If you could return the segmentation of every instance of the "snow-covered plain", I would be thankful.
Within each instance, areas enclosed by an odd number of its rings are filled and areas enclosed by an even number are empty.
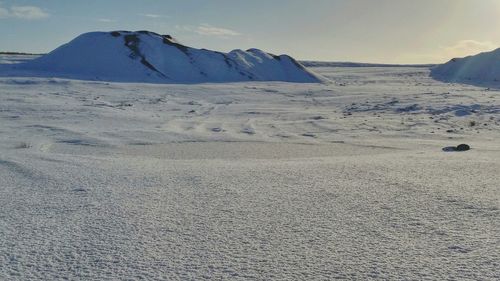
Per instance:
[[[429,67],[315,67],[314,71],[332,80],[330,84],[297,84],[277,82],[181,85],[135,84],[80,81],[48,78],[2,77],[0,82],[0,280],[151,280],[174,279],[281,280],[382,279],[417,280],[491,280],[500,279],[500,160],[500,92],[492,89],[438,82],[429,77]],[[466,152],[443,152],[442,147],[468,143],[473,149]]]

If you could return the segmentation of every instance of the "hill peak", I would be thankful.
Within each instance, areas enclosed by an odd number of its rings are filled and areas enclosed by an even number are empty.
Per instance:
[[[90,80],[98,80],[132,82],[182,83],[225,82],[254,81],[277,81],[311,83],[322,82],[323,78],[308,70],[294,59],[286,55],[275,55],[253,48],[246,51],[234,50],[228,53],[188,47],[180,43],[170,35],[162,35],[154,32],[142,30],[136,31],[91,32],[80,35],[70,42],[56,49],[48,54],[25,64],[16,66],[18,70],[27,70],[44,75]]]

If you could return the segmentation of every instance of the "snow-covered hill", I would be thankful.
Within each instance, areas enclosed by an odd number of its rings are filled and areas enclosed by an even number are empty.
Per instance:
[[[480,53],[480,54],[463,58],[455,58],[444,64],[438,66],[432,69],[431,74],[434,78],[449,82],[459,82],[475,84],[480,83],[491,83],[500,84],[500,48],[491,52]]]
[[[19,74],[28,73],[32,75],[62,77],[79,79],[130,82],[181,83],[257,81],[278,81],[313,83],[324,81],[321,77],[311,72],[291,57],[286,55],[276,56],[257,49],[241,50],[234,50],[228,53],[192,48],[182,45],[168,35],[161,35],[146,31],[131,32],[127,31],[116,31],[112,32],[93,32],[84,34],[48,54],[30,62],[9,67],[3,66],[3,73],[7,72]]]

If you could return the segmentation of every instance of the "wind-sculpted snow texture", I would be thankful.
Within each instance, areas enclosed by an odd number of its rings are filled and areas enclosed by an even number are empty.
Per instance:
[[[0,76],[11,75],[53,77],[63,77],[77,79],[128,82],[179,83],[258,81],[277,81],[315,83],[323,81],[321,77],[308,70],[294,59],[286,55],[276,56],[257,49],[250,49],[246,51],[236,50],[226,53],[188,47],[181,44],[168,35],[161,35],[146,31],[131,32],[125,31],[116,31],[112,32],[93,32],[84,34],[44,56],[26,64],[0,68]]]
[[[500,167],[500,91],[473,86],[442,83],[429,78],[429,68],[397,67],[316,67],[314,71],[333,81],[328,84],[302,84],[277,82],[177,85],[117,83],[30,77],[3,77],[0,83],[0,280],[371,280],[500,280],[500,188],[498,183]],[[472,146],[468,152],[444,152],[443,148],[463,143]]]
[[[434,78],[448,82],[455,82],[500,88],[500,49],[497,50],[463,58],[456,58],[444,64],[433,68],[431,74]]]

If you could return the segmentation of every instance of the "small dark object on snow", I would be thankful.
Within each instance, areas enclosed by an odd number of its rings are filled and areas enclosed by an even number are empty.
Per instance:
[[[470,146],[466,144],[461,144],[455,147],[455,146],[444,147],[442,150],[446,152],[452,152],[461,151],[461,152],[470,150]]]

